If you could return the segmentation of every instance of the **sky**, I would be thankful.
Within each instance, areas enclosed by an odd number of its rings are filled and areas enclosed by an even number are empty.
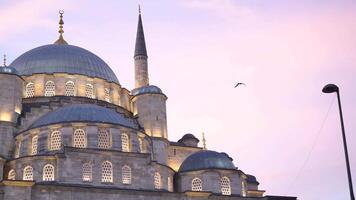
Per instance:
[[[133,56],[138,14],[138,4],[141,4],[149,63],[150,84],[159,86],[168,97],[167,106],[169,139],[176,142],[184,133],[194,133],[199,139],[203,131],[206,135],[208,149],[228,153],[234,160],[235,165],[246,173],[254,174],[260,183],[260,189],[266,190],[266,194],[295,196],[304,200],[341,200],[349,198],[348,186],[336,94],[323,94],[321,90],[325,84],[336,83],[340,88],[353,180],[356,185],[356,79],[356,2],[351,0],[206,0],[121,0],[91,1],[47,0],[9,1],[0,0],[0,54],[6,53],[9,63],[26,51],[39,46],[52,43],[58,38],[58,9],[64,10],[64,37],[69,44],[80,46],[93,52],[106,61],[116,74],[122,86],[130,90],[134,88],[134,73]],[[248,86],[235,88],[236,82],[244,82]]]

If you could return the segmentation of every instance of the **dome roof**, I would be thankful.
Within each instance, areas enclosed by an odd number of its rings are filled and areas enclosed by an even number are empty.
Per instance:
[[[5,67],[0,67],[0,73],[14,74],[18,75],[18,72],[15,68],[7,66],[3,66]]]
[[[153,85],[147,85],[149,86],[145,86],[132,90],[132,95],[134,96],[142,94],[150,93],[151,94],[163,94],[162,90],[158,87]]]
[[[119,83],[119,82],[116,76],[109,66],[100,58],[91,52],[79,47],[71,45],[50,44],[38,47],[26,52],[13,61],[10,66],[14,68],[18,71],[20,75],[44,74],[60,73],[79,74],[88,76],[93,77],[101,78],[111,82]]]
[[[206,169],[228,169],[232,170],[236,169],[233,163],[225,153],[219,153],[214,151],[210,151],[206,150],[207,151],[201,151],[194,153],[185,159],[180,167],[179,172],[192,171]]]
[[[105,123],[119,125],[135,129],[140,129],[138,122],[134,119],[128,118],[124,116],[124,114],[115,111],[111,109],[91,104],[70,104],[72,105],[65,106],[48,113],[41,117],[32,124],[29,129],[40,127],[53,124],[65,123],[78,122],[86,122]]]
[[[186,134],[182,137],[182,138],[177,141],[179,142],[183,142],[184,140],[193,139],[197,141],[198,143],[199,141],[200,140],[196,138],[193,134],[189,133],[188,133]]]

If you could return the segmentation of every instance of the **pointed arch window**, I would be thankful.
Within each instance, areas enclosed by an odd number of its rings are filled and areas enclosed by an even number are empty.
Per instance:
[[[23,180],[25,180],[32,181],[33,179],[33,168],[30,166],[26,166],[23,171]]]
[[[110,133],[108,129],[101,128],[100,130],[99,128],[98,135],[98,148],[108,149],[111,148],[112,144],[111,141],[111,137]]]
[[[73,138],[73,146],[79,148],[86,148],[87,144],[87,140],[85,131],[82,129],[77,129],[74,131]]]
[[[105,183],[112,183],[113,181],[113,170],[112,163],[110,161],[106,161],[102,163],[102,182]]]
[[[30,82],[26,85],[25,93],[25,97],[28,98],[34,97],[35,90],[34,83]]]
[[[8,180],[16,180],[16,173],[14,169],[11,169],[8,174]]]
[[[161,189],[162,187],[161,176],[159,172],[155,172],[154,177],[154,188],[157,189]]]
[[[110,89],[109,88],[105,88],[104,90],[105,94],[105,101],[109,102],[110,103],[111,102],[110,93]]]
[[[15,158],[18,158],[20,155],[22,143],[21,140],[20,140],[16,141]]]
[[[128,165],[124,165],[122,168],[122,183],[125,184],[131,184],[131,169]]]
[[[50,136],[50,142],[49,149],[52,151],[56,150],[60,150],[61,146],[62,139],[61,136],[61,132],[57,130],[55,131],[53,131]]]
[[[222,177],[220,181],[221,181],[221,189],[222,195],[231,195],[231,188],[230,179],[228,177],[224,176],[225,177]]]
[[[92,167],[91,163],[84,163],[82,169],[82,178],[84,182],[91,182],[92,180]]]
[[[128,134],[124,133],[121,134],[122,150],[124,152],[129,152],[130,150],[130,143]]]
[[[43,181],[54,181],[54,166],[51,164],[46,164],[43,168]]]
[[[47,81],[45,85],[45,92],[44,96],[48,97],[55,96],[55,83],[52,81]]]
[[[31,147],[31,155],[35,155],[37,154],[38,146],[38,135],[36,135],[32,137],[32,139],[31,144],[32,142]]]
[[[88,98],[94,98],[94,96],[93,85],[91,84],[86,84],[85,91],[85,96]]]
[[[73,81],[67,81],[65,85],[65,96],[75,96],[75,85]]]
[[[192,191],[202,191],[202,181],[201,179],[196,177],[196,178],[193,179],[191,185]]]

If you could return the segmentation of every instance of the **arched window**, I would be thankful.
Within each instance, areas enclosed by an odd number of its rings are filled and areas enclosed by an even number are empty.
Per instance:
[[[241,191],[242,189],[241,193],[243,197],[246,197],[247,195],[247,186],[245,181],[242,181],[241,186]]]
[[[86,84],[85,91],[85,96],[88,98],[94,98],[93,85],[91,84]]]
[[[105,101],[106,101],[110,103],[111,102],[110,95],[110,89],[106,88],[104,89],[105,95]]]
[[[45,85],[45,92],[44,96],[48,97],[53,96],[55,96],[55,85],[53,81],[47,81]]]
[[[53,131],[50,136],[50,142],[49,149],[52,151],[56,150],[60,150],[61,146],[61,135],[60,131]]]
[[[129,152],[130,150],[129,141],[129,137],[126,133],[122,133],[121,135],[122,149],[123,152]]]
[[[154,188],[157,189],[161,189],[162,188],[161,177],[160,173],[156,172],[155,171],[154,178]]]
[[[32,181],[33,179],[33,168],[30,166],[26,166],[23,171],[23,180],[27,180]]]
[[[231,188],[230,179],[227,177],[225,176],[221,178],[221,189],[222,195],[231,195]]]
[[[122,168],[122,183],[125,184],[131,184],[131,169],[128,165],[124,165]]]
[[[142,153],[144,153],[144,139],[141,137],[138,138],[140,151]]]
[[[16,158],[18,158],[20,155],[22,143],[19,139],[18,141],[16,141],[15,157]]]
[[[113,172],[112,163],[108,161],[106,161],[102,163],[102,182],[104,183],[109,182],[113,182]]]
[[[84,182],[91,182],[92,180],[92,165],[89,163],[85,163],[83,164],[82,173],[82,177]]]
[[[16,180],[16,173],[14,169],[11,169],[8,174],[8,180]]]
[[[35,87],[34,88],[34,83],[31,82],[26,85],[25,96],[27,98],[34,97]]]
[[[111,139],[109,130],[105,129],[101,128],[103,129],[99,129],[98,134],[98,148],[102,148],[106,149],[111,148]]]
[[[201,179],[196,177],[196,179],[195,177],[192,181],[192,186],[191,184],[192,190],[193,191],[202,191],[202,181]]]
[[[73,81],[67,81],[65,85],[65,96],[75,96],[75,86]]]
[[[169,176],[168,175],[167,181],[168,191],[173,192],[173,187],[172,178]]]
[[[36,135],[32,137],[31,153],[32,155],[36,155],[37,154],[38,144],[38,135]]]
[[[54,181],[54,166],[51,164],[46,164],[43,168],[43,181]]]
[[[87,141],[85,131],[82,129],[77,129],[74,131],[73,138],[73,146],[79,148],[86,148],[87,144]]]

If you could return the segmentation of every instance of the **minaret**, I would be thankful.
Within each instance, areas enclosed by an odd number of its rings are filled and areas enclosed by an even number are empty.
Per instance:
[[[149,85],[148,70],[147,53],[145,41],[144,32],[142,23],[141,10],[139,6],[139,14],[137,32],[136,37],[135,50],[134,54],[135,66],[135,88],[138,88]]]

